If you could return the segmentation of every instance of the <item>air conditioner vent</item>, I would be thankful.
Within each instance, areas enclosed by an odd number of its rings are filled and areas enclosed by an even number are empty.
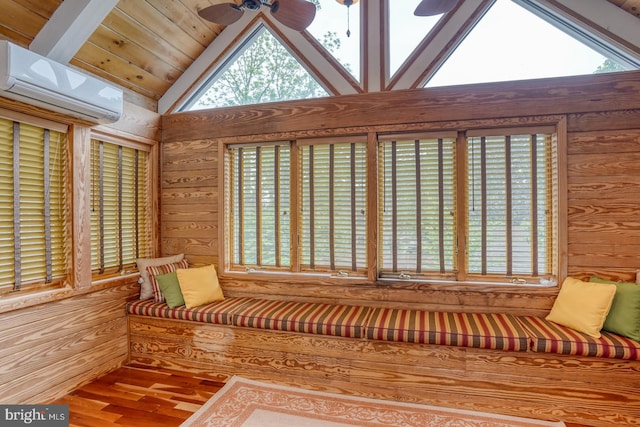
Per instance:
[[[95,123],[113,123],[121,118],[123,107],[123,90],[76,70],[6,41],[0,40],[0,96],[13,99]]]

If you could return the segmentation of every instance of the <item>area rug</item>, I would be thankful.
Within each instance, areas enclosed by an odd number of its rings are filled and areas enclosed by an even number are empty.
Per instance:
[[[228,383],[188,419],[181,425],[185,427],[215,426],[234,427],[348,427],[358,426],[385,427],[439,426],[456,427],[491,427],[564,426],[563,422],[553,422],[485,413],[356,397],[301,389],[265,383],[234,376]]]

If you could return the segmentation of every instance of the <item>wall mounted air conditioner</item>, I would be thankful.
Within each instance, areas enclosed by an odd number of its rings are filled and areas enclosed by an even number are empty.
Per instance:
[[[93,77],[61,64],[4,40],[0,40],[0,96],[13,99],[95,123],[111,123],[120,119],[123,109],[123,94],[122,90]]]

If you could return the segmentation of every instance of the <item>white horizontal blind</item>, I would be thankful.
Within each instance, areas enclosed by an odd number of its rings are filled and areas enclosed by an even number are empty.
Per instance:
[[[290,148],[285,144],[274,144],[257,146],[235,147],[229,148],[229,177],[231,181],[231,196],[232,254],[233,265],[248,268],[259,268],[274,269],[290,267]]]
[[[497,275],[512,277],[535,277],[552,274],[551,256],[553,251],[552,224],[553,215],[552,196],[552,134],[501,135],[495,136],[488,135],[470,137],[468,145],[468,270],[470,274]]]
[[[455,213],[456,205],[456,138],[425,138],[405,139],[399,137],[392,140],[384,140],[379,143],[379,240],[379,263],[381,276],[404,276],[453,277],[456,267],[455,247],[457,226]]]
[[[14,228],[13,201],[13,122],[9,120],[0,119],[0,232],[0,291],[12,290],[14,282],[14,248],[13,229]]]
[[[300,256],[302,271],[321,271],[351,273],[363,273],[366,268],[366,143],[356,142],[342,142],[338,143],[320,143],[300,146],[301,202]]]
[[[64,277],[67,271],[67,242],[66,225],[68,216],[66,194],[67,152],[66,135],[60,132],[0,118],[0,292],[23,289],[29,286],[51,283]]]
[[[151,201],[148,152],[108,142],[93,139],[91,151],[91,213],[92,267],[94,274],[119,271],[134,264],[137,258],[151,255],[151,224],[150,205]]]
[[[136,227],[134,236],[137,236],[137,244],[135,248],[135,258],[145,258],[153,256],[154,243],[152,239],[153,216],[152,209],[152,197],[151,156],[149,152],[142,150],[134,150],[135,159],[134,168],[138,173],[134,181],[134,185],[137,189],[134,199],[135,207],[135,211],[133,216]]]

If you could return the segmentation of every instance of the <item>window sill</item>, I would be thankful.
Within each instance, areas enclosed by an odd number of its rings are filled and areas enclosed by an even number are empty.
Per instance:
[[[68,285],[31,291],[18,292],[0,295],[0,314],[44,304],[58,301],[98,291],[131,283],[136,283],[139,277],[139,273],[135,273],[122,276],[113,277],[92,282],[89,286],[73,288],[69,283]]]
[[[557,283],[527,283],[517,284],[508,282],[435,280],[425,279],[411,279],[379,278],[375,281],[370,281],[361,276],[351,276],[343,277],[325,274],[315,274],[271,272],[251,272],[227,271],[220,275],[220,280],[224,282],[226,280],[233,281],[278,282],[299,285],[355,286],[369,286],[378,288],[401,289],[457,291],[463,291],[483,293],[501,292],[512,293],[557,293],[559,287]]]
[[[457,281],[449,280],[427,279],[407,279],[385,278],[379,278],[378,281],[383,282],[391,282],[399,284],[406,283],[415,284],[413,283],[450,286],[466,286],[479,288],[480,287],[500,287],[515,288],[519,289],[524,288],[557,288],[558,284],[554,281],[549,281],[545,280],[538,283],[532,282],[515,283],[513,282],[487,281]]]

